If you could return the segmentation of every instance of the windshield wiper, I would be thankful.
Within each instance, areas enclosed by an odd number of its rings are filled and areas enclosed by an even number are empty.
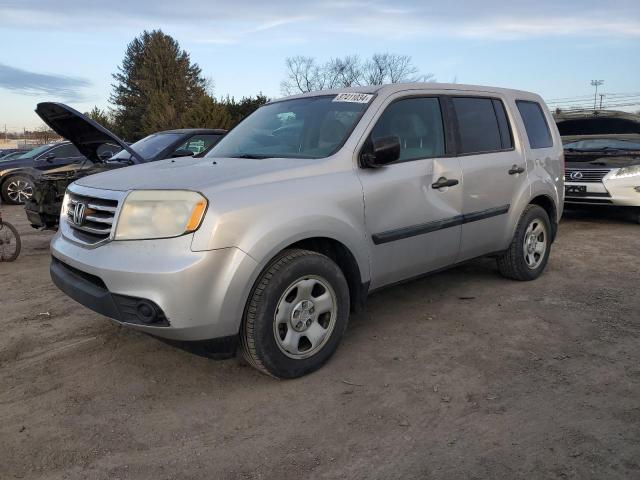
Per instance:
[[[272,156],[268,155],[261,154],[243,153],[245,154],[240,154],[231,156],[228,158],[233,158],[252,159],[263,159],[272,158]]]

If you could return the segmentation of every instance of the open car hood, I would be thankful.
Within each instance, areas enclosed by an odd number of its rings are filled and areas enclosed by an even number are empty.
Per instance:
[[[59,135],[73,143],[85,157],[95,162],[102,162],[98,155],[98,148],[102,145],[107,143],[119,145],[123,149],[130,153],[132,163],[144,163],[143,159],[121,139],[98,123],[65,104],[52,102],[43,102],[38,104],[35,111],[44,122]]]

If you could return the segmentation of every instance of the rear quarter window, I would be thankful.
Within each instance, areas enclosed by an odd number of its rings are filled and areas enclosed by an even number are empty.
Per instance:
[[[518,100],[516,103],[524,124],[531,149],[547,148],[553,146],[553,142],[550,130],[541,107],[537,102]]]

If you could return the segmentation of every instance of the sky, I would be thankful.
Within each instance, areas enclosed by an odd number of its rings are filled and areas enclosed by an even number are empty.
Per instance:
[[[285,76],[285,58],[296,55],[314,56],[321,62],[340,56],[356,54],[364,58],[381,51],[411,56],[421,74],[433,74],[438,81],[501,86],[538,92],[547,100],[593,94],[592,79],[604,79],[603,93],[640,92],[640,0],[605,1],[577,0],[497,1],[332,0],[320,1],[286,0],[235,0],[231,1],[189,0],[174,1],[144,0],[0,0],[0,130],[19,131],[43,125],[33,110],[39,101],[62,101],[83,112],[95,105],[108,108],[112,77],[124,55],[127,43],[144,30],[159,29],[175,37],[213,83],[215,96],[250,96],[261,92],[272,98],[281,96],[280,83]]]

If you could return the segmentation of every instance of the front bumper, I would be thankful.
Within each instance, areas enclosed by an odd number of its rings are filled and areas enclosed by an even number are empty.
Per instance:
[[[619,206],[640,207],[640,177],[614,178],[607,176],[600,182],[596,183],[565,181],[565,187],[580,186],[586,186],[586,193],[578,195],[567,192],[565,195],[565,203],[574,204],[607,205]]]
[[[94,248],[87,248],[68,239],[59,231],[52,240],[51,249],[53,258],[51,272],[54,283],[72,298],[91,309],[133,328],[158,336],[174,340],[195,341],[237,335],[248,295],[254,280],[257,262],[236,247],[198,252],[191,251],[192,234],[170,239],[135,241],[113,241]],[[147,325],[135,314],[140,302],[147,302],[155,307],[162,321]]]

